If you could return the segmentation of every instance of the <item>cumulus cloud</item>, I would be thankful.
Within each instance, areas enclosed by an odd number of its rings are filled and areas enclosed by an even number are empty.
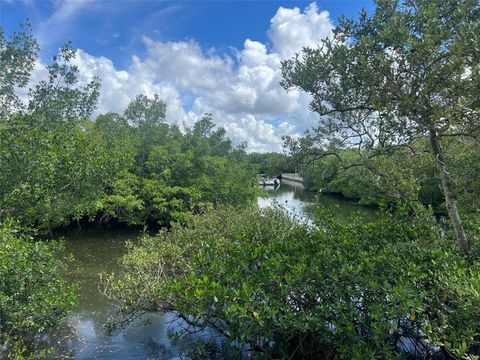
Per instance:
[[[234,49],[232,55],[218,54],[215,50],[202,48],[196,41],[160,42],[144,36],[142,40],[147,51],[144,57],[133,56],[129,67],[125,70],[117,70],[114,63],[106,57],[95,57],[79,49],[75,63],[79,68],[82,83],[88,81],[95,75],[103,79],[98,113],[110,111],[121,112],[135,95],[141,93],[150,96],[157,92],[168,104],[167,117],[168,122],[190,125],[206,112],[212,113],[217,124],[225,128],[228,135],[238,143],[247,142],[249,151],[281,151],[281,136],[285,134],[300,134],[313,124],[315,116],[308,111],[309,96],[297,90],[287,92],[278,85],[281,79],[280,67],[281,60],[292,56],[304,46],[314,46],[326,37],[331,36],[332,24],[327,11],[320,11],[314,2],[303,11],[298,8],[289,9],[280,7],[271,22],[268,34],[271,44],[266,44],[246,38],[242,49]],[[62,19],[78,9],[62,9],[56,17]],[[186,102],[182,94],[188,94],[191,101]]]
[[[294,55],[298,52],[305,46],[315,46],[321,42],[321,40],[331,36],[333,27],[328,11],[320,11],[315,3],[311,3],[303,12],[297,7],[291,9],[280,7],[276,14],[271,20],[271,25],[268,33],[273,45],[273,50],[279,54],[283,58],[288,58]]]

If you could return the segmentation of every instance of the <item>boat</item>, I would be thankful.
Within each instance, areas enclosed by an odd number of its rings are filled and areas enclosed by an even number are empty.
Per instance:
[[[279,179],[275,177],[276,178],[268,178],[262,177],[259,182],[260,182],[261,185],[266,186],[272,186],[277,187],[280,185],[280,181]]]

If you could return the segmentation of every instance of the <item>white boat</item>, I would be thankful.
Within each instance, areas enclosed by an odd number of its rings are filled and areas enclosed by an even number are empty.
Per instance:
[[[260,179],[260,184],[264,186],[272,186],[276,187],[280,185],[280,180],[277,178],[273,178],[271,179],[267,178],[264,178]]]

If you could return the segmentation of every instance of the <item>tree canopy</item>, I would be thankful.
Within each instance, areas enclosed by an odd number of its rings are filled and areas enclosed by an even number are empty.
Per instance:
[[[336,149],[354,148],[358,150],[366,164],[375,157],[388,154],[402,146],[414,148],[415,141],[425,137],[429,142],[429,151],[438,168],[449,216],[455,232],[459,249],[464,253],[468,253],[469,245],[458,212],[448,160],[446,142],[478,139],[479,132],[480,84],[480,6],[476,0],[449,1],[435,0],[409,0],[405,1],[381,0],[377,4],[374,14],[370,16],[363,10],[357,20],[341,19],[331,38],[327,39],[317,48],[306,48],[295,57],[282,63],[283,85],[286,89],[299,87],[312,95],[311,109],[321,116],[320,124],[302,144],[322,155],[329,154],[332,147]]]

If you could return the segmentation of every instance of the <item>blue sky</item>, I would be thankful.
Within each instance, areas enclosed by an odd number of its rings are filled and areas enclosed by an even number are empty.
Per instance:
[[[65,1],[49,0],[0,0],[0,26],[8,33],[18,28],[18,24],[28,18],[42,49],[34,80],[42,77],[41,68],[63,43],[70,40],[79,51],[78,62],[84,81],[95,74],[103,78],[103,91],[99,111],[120,111],[134,94],[129,90],[151,94],[157,92],[167,100],[170,121],[188,124],[196,120],[204,111],[210,111],[236,140],[249,142],[252,151],[280,150],[279,136],[287,132],[299,134],[314,123],[316,117],[308,112],[308,98],[299,92],[287,95],[278,85],[280,60],[291,56],[305,45],[314,46],[327,36],[341,14],[354,18],[363,6],[370,12],[374,9],[371,1],[350,0],[308,1],[102,1],[79,0]]]

